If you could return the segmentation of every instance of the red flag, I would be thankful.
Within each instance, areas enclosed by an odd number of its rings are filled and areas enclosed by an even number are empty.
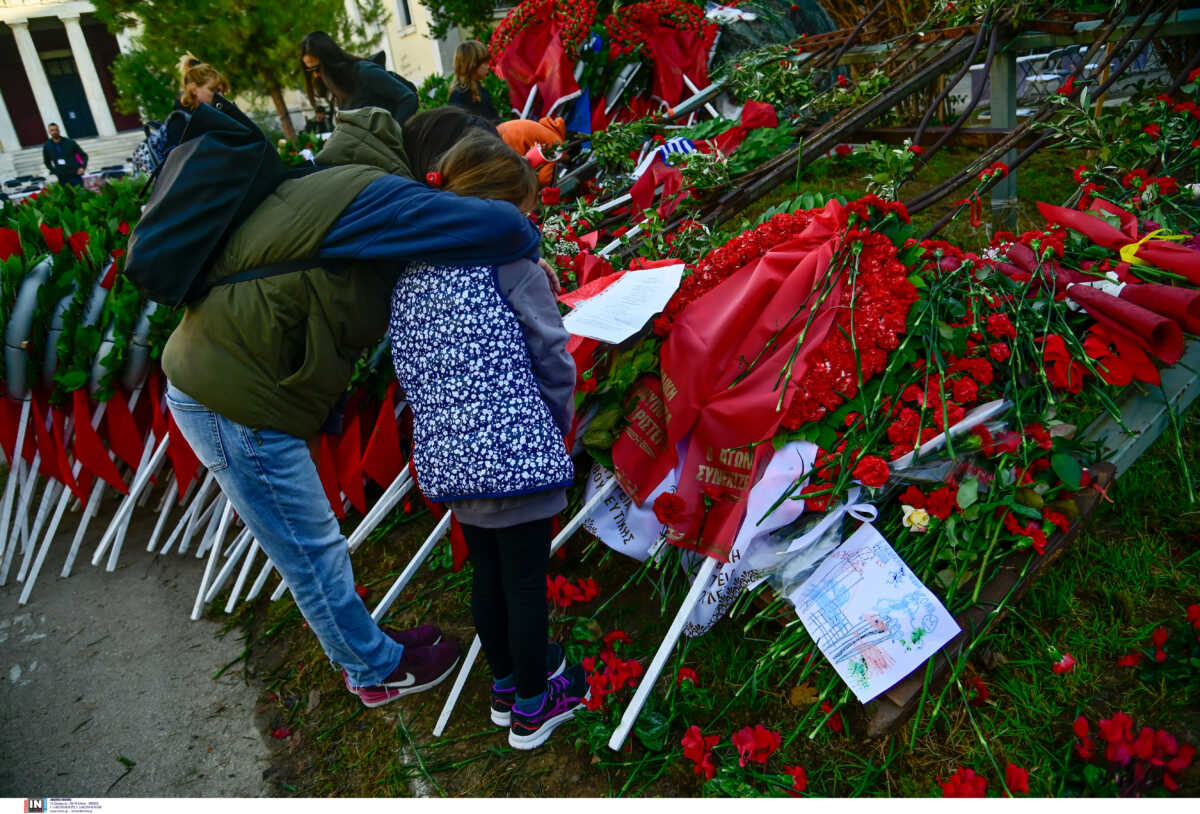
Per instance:
[[[59,470],[59,459],[58,452],[50,432],[46,427],[44,408],[40,403],[40,399],[35,395],[31,400],[32,422],[36,447],[40,456],[39,471],[46,477],[65,482]]]
[[[144,447],[144,438],[139,431],[124,396],[119,387],[116,387],[108,403],[105,420],[109,446],[113,453],[124,461],[132,468],[136,470],[140,462]]]
[[[14,401],[5,394],[0,394],[0,445],[3,449],[6,461],[11,465],[14,460],[13,447],[15,446],[20,414],[20,409]]]
[[[337,480],[337,473],[332,449],[328,435],[323,433],[321,437],[319,457],[317,465],[318,475],[333,512],[338,519],[343,519],[345,515]]]
[[[549,25],[530,25],[515,36],[493,64],[497,73],[508,85],[512,107],[519,112],[524,110],[532,87],[538,87],[538,95],[530,112],[535,116],[547,116],[557,107],[581,94],[573,75],[574,66],[562,45],[559,24]]]
[[[347,405],[348,417],[342,434],[336,444],[336,465],[341,489],[359,512],[365,514],[367,510],[363,482],[363,467],[360,431],[360,420],[357,401],[352,405]]]
[[[392,381],[381,404],[379,412],[360,464],[361,471],[377,483],[385,488],[391,484],[404,468],[404,459],[400,446],[400,441],[394,409],[394,399],[398,384]]]
[[[657,188],[662,185],[662,189],[658,214],[664,219],[669,217],[687,193],[680,193],[683,183],[682,172],[678,168],[667,166],[659,155],[636,181],[630,190],[630,195],[636,212],[639,218],[642,211],[651,206]]]
[[[73,468],[67,457],[65,441],[65,414],[60,410],[51,410],[51,417],[52,431],[57,457],[57,465],[62,483],[73,492],[82,503],[87,500],[87,488],[75,480],[73,473]]]
[[[451,518],[450,542],[452,551],[452,570],[457,573],[469,558],[469,552],[462,528],[456,516]]]
[[[834,321],[833,304],[840,302],[844,274],[833,280],[823,304],[818,304],[814,291],[824,285],[845,218],[843,207],[833,200],[796,239],[787,241],[740,270],[685,309],[662,350],[662,384],[668,418],[666,454],[673,458],[674,447],[685,437],[690,437],[677,493],[687,505],[686,515],[668,530],[671,543],[725,560],[745,510],[745,496],[770,456],[770,444],[763,444],[776,432],[807,366],[807,355],[824,340]]]
[[[656,25],[646,35],[654,41],[651,95],[672,107],[696,92],[685,86],[684,75],[688,78],[696,88],[703,89],[710,85],[707,72],[708,50],[704,44],[704,37],[692,31]]]
[[[121,494],[128,494],[128,488],[122,479],[115,465],[109,457],[108,452],[99,436],[91,425],[89,404],[87,394],[82,388],[73,392],[74,446],[75,456],[82,466],[104,480]]]
[[[183,500],[184,495],[196,473],[197,468],[201,463],[178,427],[173,416],[168,412],[165,432],[169,434],[167,454],[171,461],[176,477],[179,499]]]
[[[612,448],[614,473],[620,486],[640,507],[654,488],[658,486],[675,465],[676,457],[667,442],[667,417],[661,382],[657,376],[645,376],[638,383],[633,392],[636,404],[626,417],[626,425]]]
[[[169,429],[163,402],[163,384],[157,371],[152,370],[149,375],[144,389],[149,394],[152,408],[151,422],[151,428],[160,443]]]

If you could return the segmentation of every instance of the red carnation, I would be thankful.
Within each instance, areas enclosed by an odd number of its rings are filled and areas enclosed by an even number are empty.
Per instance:
[[[826,511],[831,500],[832,494],[829,490],[831,489],[831,485],[826,483],[810,483],[803,488],[800,493],[800,497],[805,500],[805,508],[810,511],[821,512]],[[824,492],[824,494],[814,494],[818,492]]]
[[[1029,794],[1029,789],[1028,781],[1029,777],[1029,771],[1009,762],[1005,770],[1005,784],[1010,792],[1014,793]]]
[[[853,477],[868,487],[880,487],[885,485],[890,474],[890,469],[886,461],[880,457],[867,455],[863,457],[856,466],[853,472]]]
[[[899,496],[899,500],[902,505],[909,505],[915,508],[924,508],[926,504],[926,495],[915,486],[911,485]]]
[[[1000,338],[1015,339],[1017,335],[1015,327],[1007,315],[1003,313],[993,313],[986,318],[986,326],[989,332]]]
[[[781,735],[758,724],[753,729],[748,726],[731,736],[731,743],[737,748],[739,755],[739,765],[745,768],[747,760],[763,764],[779,747],[781,743]]]
[[[653,503],[653,510],[656,517],[662,525],[672,525],[682,520],[686,509],[686,503],[684,499],[673,493],[668,492],[658,496]]]
[[[984,797],[988,783],[987,779],[977,774],[971,769],[959,767],[951,777],[944,781],[938,781],[943,793],[943,797],[952,798],[963,798]]]
[[[1157,123],[1153,123],[1143,128],[1143,132],[1150,136],[1151,140],[1159,140],[1161,133],[1161,128]]]
[[[932,516],[944,521],[950,516],[956,504],[956,493],[948,486],[943,486],[930,494],[927,499],[925,509]]]
[[[962,404],[969,404],[975,401],[978,396],[978,386],[974,380],[969,378],[963,378],[955,381],[952,387],[952,393],[954,400]]]
[[[560,199],[560,188],[556,187],[545,187],[540,191],[541,203],[544,205],[554,205],[559,203]]]
[[[1011,353],[1009,346],[1001,342],[989,345],[988,352],[989,356],[997,362],[1003,363],[1010,357]]]

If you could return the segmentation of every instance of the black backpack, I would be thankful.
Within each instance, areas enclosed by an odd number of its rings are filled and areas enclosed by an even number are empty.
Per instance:
[[[207,291],[202,279],[232,231],[290,174],[260,128],[232,103],[217,94],[212,105],[200,104],[192,115],[179,146],[172,150],[159,170],[154,187],[138,223],[129,239],[124,274],[148,299],[174,307],[200,298]]]

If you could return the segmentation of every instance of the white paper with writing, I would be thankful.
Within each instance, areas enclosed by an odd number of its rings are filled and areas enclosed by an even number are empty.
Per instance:
[[[867,703],[910,674],[961,630],[944,606],[917,578],[873,525],[866,523],[831,553],[789,598],[809,634],[861,703]]]
[[[679,264],[655,268],[630,270],[617,281],[595,296],[578,303],[574,310],[563,319],[564,326],[571,334],[593,339],[610,344],[618,344],[638,332],[651,317],[663,310],[673,293],[678,289],[685,266]]]

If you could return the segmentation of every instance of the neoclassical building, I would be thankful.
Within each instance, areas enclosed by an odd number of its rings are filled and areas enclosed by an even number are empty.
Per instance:
[[[118,113],[115,108],[116,92],[109,68],[126,43],[122,43],[92,16],[93,5],[75,0],[0,0],[0,91],[0,154],[9,154],[9,163],[15,159],[11,154],[39,147],[47,139],[46,127],[57,122],[65,133],[87,145],[116,137],[120,132],[138,130],[140,123],[137,116]]]

